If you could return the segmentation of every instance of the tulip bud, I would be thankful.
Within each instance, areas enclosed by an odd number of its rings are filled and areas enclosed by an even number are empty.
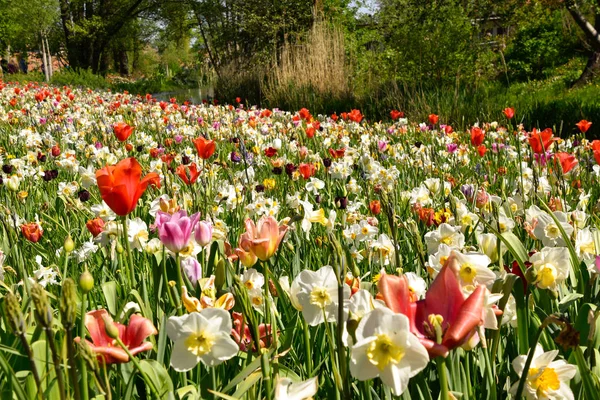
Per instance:
[[[212,241],[213,231],[213,227],[210,221],[199,221],[196,226],[194,235],[196,241],[200,246],[204,247],[208,245]]]
[[[113,339],[115,339],[119,338],[119,330],[118,328],[111,319],[104,317],[103,319],[105,327],[105,331],[107,335],[108,336]]]
[[[85,270],[80,276],[79,281],[79,285],[83,293],[86,294],[90,292],[93,289],[94,285],[94,279],[92,275],[89,271]]]
[[[31,289],[31,294],[33,303],[35,307],[35,311],[38,322],[42,327],[46,329],[50,329],[51,327],[53,316],[51,307],[48,300],[47,293],[43,287],[39,284],[34,284]]]
[[[74,249],[75,245],[73,240],[72,239],[71,235],[68,235],[64,243],[64,249],[67,254],[71,253]]]
[[[215,287],[218,289],[222,288],[222,287],[225,283],[226,271],[225,264],[225,260],[221,259],[216,263],[215,270]]]
[[[19,302],[16,295],[10,292],[5,295],[3,307],[4,313],[7,317],[7,322],[11,331],[16,335],[20,335],[24,333],[26,328],[24,319]]]
[[[68,278],[63,282],[62,289],[62,293],[60,301],[60,310],[62,322],[63,326],[67,329],[72,329],[75,325],[77,310],[77,304],[76,285],[72,278]]]
[[[118,254],[123,254],[124,250],[124,249],[121,243],[119,241],[116,245],[116,250]]]

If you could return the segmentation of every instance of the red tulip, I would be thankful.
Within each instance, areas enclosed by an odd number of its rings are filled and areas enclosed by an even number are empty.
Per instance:
[[[304,179],[307,179],[314,175],[316,169],[314,165],[314,164],[301,163],[298,169],[300,173]]]
[[[153,346],[152,343],[143,341],[148,337],[158,333],[150,320],[134,313],[130,318],[128,327],[119,323],[115,323],[105,309],[101,309],[88,312],[85,317],[85,324],[92,340],[91,342],[85,340],[91,348],[98,356],[98,360],[107,364],[118,363],[125,363],[129,361],[129,356],[121,346],[115,343],[114,339],[108,336],[106,329],[106,324],[113,324],[118,330],[119,339],[123,342],[132,355],[145,351],[151,350]],[[78,337],[74,340],[78,342],[82,339]]]
[[[577,159],[574,155],[564,152],[559,152],[555,154],[556,159],[558,159],[562,168],[563,173],[567,173],[571,170],[578,164],[578,160]]]
[[[37,243],[41,238],[43,233],[43,229],[37,222],[32,222],[21,225],[21,230],[24,237],[29,241],[33,243]]]
[[[404,113],[400,111],[396,110],[392,110],[391,112],[390,110],[390,117],[393,119],[391,120],[396,120],[404,117]]]
[[[437,124],[439,120],[439,116],[435,114],[430,114],[428,117],[429,122],[431,125],[435,125]]]
[[[446,357],[451,350],[462,345],[474,334],[477,327],[482,324],[484,302],[486,287],[480,284],[466,299],[463,294],[457,277],[460,267],[456,258],[452,252],[451,254],[427,292],[425,299],[415,302],[411,302],[411,294],[406,277],[401,277],[384,274],[380,279],[378,285],[380,294],[386,304],[392,311],[406,315],[409,319],[412,333],[416,335],[428,351],[431,357],[441,356]],[[438,322],[441,326],[441,341],[436,336],[436,329],[431,322]],[[434,315],[438,320],[432,321]]]
[[[512,108],[508,107],[504,109],[503,112],[507,119],[512,119],[514,116],[515,112],[514,108]]]
[[[360,111],[361,110],[353,109],[352,109],[348,116],[349,119],[354,122],[359,123],[362,121],[363,117],[363,116]]]
[[[198,153],[199,157],[205,160],[211,157],[214,153],[216,149],[216,145],[215,141],[206,139],[204,137],[200,137],[192,141]]]
[[[119,122],[113,126],[113,131],[118,140],[122,142],[126,141],[133,132],[134,128],[126,123],[122,122]]]
[[[102,219],[97,217],[88,221],[86,224],[86,227],[91,234],[92,234],[94,238],[96,237],[103,232],[105,224],[103,220]]]
[[[329,148],[328,151],[332,158],[336,159],[344,157],[345,153],[345,148],[334,150],[336,149]]]
[[[236,97],[235,100],[237,104],[240,104],[241,102],[241,98],[240,97]]]
[[[593,142],[592,140],[591,146],[593,150],[594,157],[596,161],[596,163],[600,165],[600,140],[594,140]]]
[[[312,126],[308,126],[305,130],[305,132],[308,138],[313,138],[315,133],[315,128]]]
[[[188,185],[194,184],[197,180],[200,174],[196,164],[192,163],[189,167],[182,165],[178,166],[176,170],[176,174]]]
[[[576,125],[582,133],[586,133],[588,131],[592,124],[593,123],[586,120],[580,120]]]
[[[265,156],[270,158],[277,154],[277,149],[276,149],[272,147],[268,147],[268,148],[264,150],[264,152]]]
[[[300,118],[301,118],[306,121],[307,121],[312,117],[308,109],[304,108],[302,108],[301,110],[300,108],[299,114]]]
[[[481,128],[477,127],[473,127],[471,130],[471,144],[476,147],[481,145],[485,139],[485,135]]]
[[[107,166],[95,172],[96,176],[97,182],[102,198],[111,209],[119,216],[125,216],[132,212],[135,208],[139,199],[146,189],[151,184],[160,188],[160,176],[156,173],[150,173],[141,180],[141,167],[134,157],[122,160],[116,166]]]
[[[545,128],[540,134],[535,127],[529,137],[529,142],[533,150],[537,154],[541,154],[548,150],[551,145],[555,139],[553,137],[553,133],[551,128]]]
[[[486,154],[487,150],[486,146],[483,144],[482,144],[477,147],[477,150],[480,156],[482,157]]]
[[[381,210],[381,204],[379,200],[371,200],[369,204],[369,208],[372,214],[376,215],[380,214]]]

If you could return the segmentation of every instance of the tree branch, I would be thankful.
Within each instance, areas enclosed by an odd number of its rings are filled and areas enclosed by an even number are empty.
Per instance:
[[[573,2],[567,2],[567,8],[569,12],[577,24],[583,31],[586,37],[589,41],[592,46],[595,50],[600,51],[600,34],[598,31],[587,19],[580,11],[576,2],[572,1]],[[594,17],[598,20],[598,14]]]

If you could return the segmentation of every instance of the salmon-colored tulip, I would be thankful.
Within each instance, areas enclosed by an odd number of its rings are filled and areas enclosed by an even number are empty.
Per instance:
[[[271,216],[263,216],[256,225],[253,220],[249,218],[245,220],[246,232],[240,236],[240,243],[244,244],[256,257],[262,261],[266,261],[274,254],[283,238],[288,230],[288,226],[284,224],[280,226],[276,219]],[[237,255],[241,258],[240,254]]]
[[[38,223],[33,222],[29,223],[21,225],[21,230],[24,237],[29,241],[33,243],[37,243],[41,239],[43,232],[42,227]]]
[[[484,301],[486,288],[482,285],[478,286],[471,295],[466,298],[463,294],[457,276],[461,265],[452,253],[427,292],[424,300],[411,302],[411,294],[406,277],[402,276],[383,275],[378,284],[380,295],[390,309],[395,312],[404,314],[409,318],[411,330],[420,340],[432,357],[441,356],[447,356],[450,350],[464,344],[474,333],[477,326],[482,324]],[[438,332],[442,338],[436,337]],[[436,333],[436,324],[438,328]]]
[[[215,141],[206,139],[204,137],[200,137],[192,141],[196,149],[199,156],[200,157],[205,160],[211,157],[214,153],[216,149],[216,145]]]
[[[160,188],[160,176],[156,173],[150,173],[141,179],[142,170],[140,165],[135,158],[128,158],[121,161],[114,166],[107,166],[95,172],[96,176],[97,182],[102,198],[109,207],[119,216],[125,216],[132,212],[135,208],[139,199],[146,189],[151,184]]]
[[[128,326],[113,322],[108,312],[104,309],[92,311],[87,313],[85,317],[85,324],[92,340],[91,342],[86,340],[91,348],[98,356],[99,361],[109,364],[114,363],[125,363],[129,361],[129,356],[113,338],[109,337],[106,331],[106,323],[114,324],[118,330],[120,340],[125,344],[132,355],[145,351],[151,350],[153,346],[151,342],[143,342],[147,337],[158,333],[150,320],[134,313],[130,318]],[[78,342],[82,339],[78,337],[74,340]]]

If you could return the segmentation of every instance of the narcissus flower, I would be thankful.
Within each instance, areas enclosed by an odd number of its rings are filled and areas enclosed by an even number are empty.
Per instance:
[[[529,261],[532,265],[531,267],[535,273],[535,280],[533,283],[542,289],[550,289],[555,290],[568,276],[571,265],[570,256],[567,248],[563,247],[544,247],[541,251],[534,254],[530,257]]]
[[[85,324],[92,340],[92,342],[87,341],[91,348],[98,356],[99,361],[109,364],[114,363],[125,363],[129,361],[129,356],[113,338],[109,337],[106,331],[106,325],[114,325],[118,330],[119,337],[128,349],[132,355],[145,351],[151,350],[153,346],[152,343],[143,341],[148,337],[158,333],[151,321],[137,314],[131,315],[128,326],[113,322],[112,318],[105,309],[92,311],[87,313],[85,317]],[[82,339],[76,338],[76,342]]]
[[[217,308],[207,308],[199,312],[195,312],[179,317],[170,317],[167,323],[167,334],[174,343],[171,356],[170,364],[177,372],[184,372],[193,369],[200,361],[210,367],[218,365],[236,355],[240,348],[230,336],[232,328],[231,317],[227,311]]]
[[[387,308],[376,308],[364,317],[360,322],[355,332],[356,344],[352,347],[350,369],[352,375],[361,381],[380,377],[383,382],[391,388],[394,395],[399,396],[404,392],[408,385],[410,378],[416,375],[427,366],[429,359],[428,352],[416,336],[411,333],[409,320],[404,314],[396,314]]]
[[[318,383],[318,377],[311,378],[305,381],[295,383],[289,378],[280,377],[276,382],[274,400],[306,400],[311,399],[317,393],[319,384]]]
[[[141,176],[141,167],[135,158],[128,158],[121,161],[114,166],[108,166],[96,171],[96,179],[103,200],[118,216],[125,216],[132,212],[135,208],[139,199],[149,185],[160,187],[160,178],[158,174],[153,172],[148,174],[143,178]]]
[[[553,361],[560,351],[556,350],[544,352],[542,347],[538,344],[534,352],[533,359],[527,374],[523,393],[528,400],[549,399],[574,399],[574,395],[569,386],[569,382],[575,375],[577,371],[577,367],[562,360]],[[527,355],[521,355],[512,361],[513,370],[523,379],[523,371],[526,363]],[[516,395],[519,384],[518,380],[510,389],[512,396]]]

